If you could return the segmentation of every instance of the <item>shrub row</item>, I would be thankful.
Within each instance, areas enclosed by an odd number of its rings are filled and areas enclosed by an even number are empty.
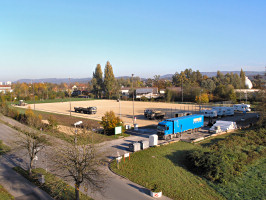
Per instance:
[[[265,145],[266,141],[265,135],[266,131],[265,127],[260,129],[252,130],[245,132],[239,132],[213,144],[207,148],[198,148],[189,152],[186,157],[187,163],[187,167],[192,171],[214,182],[222,182],[224,183],[230,180],[234,177],[242,174],[246,170],[246,166],[252,163],[260,158],[265,155],[266,151]]]

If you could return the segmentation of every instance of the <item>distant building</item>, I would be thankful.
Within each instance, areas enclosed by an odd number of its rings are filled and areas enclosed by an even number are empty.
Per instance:
[[[153,98],[157,98],[161,96],[159,95],[158,91],[158,88],[156,87],[148,87],[146,88],[137,88],[136,91],[136,97],[137,99],[143,97],[145,97],[149,99]]]
[[[120,90],[120,91],[122,95],[122,96],[126,96],[129,97],[129,92],[130,88],[128,87],[122,87]]]
[[[12,92],[13,91],[11,87],[11,85],[0,85],[0,94],[2,92],[3,93]]]

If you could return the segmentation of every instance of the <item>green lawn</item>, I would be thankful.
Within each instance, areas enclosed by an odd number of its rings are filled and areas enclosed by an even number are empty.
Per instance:
[[[0,184],[0,200],[14,200],[14,197],[6,191],[4,187]]]
[[[126,162],[121,162],[118,169],[115,161],[111,163],[111,167],[114,171],[147,188],[152,189],[155,183],[163,190],[163,194],[173,199],[204,199],[208,200],[213,199],[224,199],[221,195],[216,192],[213,188],[208,185],[206,181],[195,175],[187,170],[184,164],[185,156],[185,152],[194,148],[195,148],[195,145],[183,142],[177,142],[179,143],[170,144],[165,146],[150,148],[144,151],[140,151],[135,153],[130,157],[130,161],[126,159]]]
[[[71,186],[69,185],[61,179],[50,173],[41,168],[33,169],[33,178],[30,178],[28,172],[19,167],[12,168],[37,186],[45,191],[52,197],[58,200],[70,200],[75,199],[75,189]],[[37,176],[39,174],[43,174],[45,177],[45,183],[41,185],[38,181]],[[89,197],[80,192],[80,200],[91,200],[93,199]]]
[[[9,151],[10,151],[10,147],[4,144],[3,143],[1,139],[0,142],[0,155],[1,155]]]

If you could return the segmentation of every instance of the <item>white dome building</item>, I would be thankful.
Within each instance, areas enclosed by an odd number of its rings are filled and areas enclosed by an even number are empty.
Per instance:
[[[253,87],[252,82],[247,78],[249,77],[245,77],[245,87],[246,85],[248,89],[251,89]]]

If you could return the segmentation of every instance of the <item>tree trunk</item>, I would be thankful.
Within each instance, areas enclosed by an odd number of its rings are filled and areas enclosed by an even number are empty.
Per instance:
[[[29,171],[29,175],[31,178],[32,174],[32,170],[33,162],[33,158],[30,162]]]
[[[75,185],[75,200],[79,200],[80,198],[79,197],[79,193],[80,183],[76,184]]]

